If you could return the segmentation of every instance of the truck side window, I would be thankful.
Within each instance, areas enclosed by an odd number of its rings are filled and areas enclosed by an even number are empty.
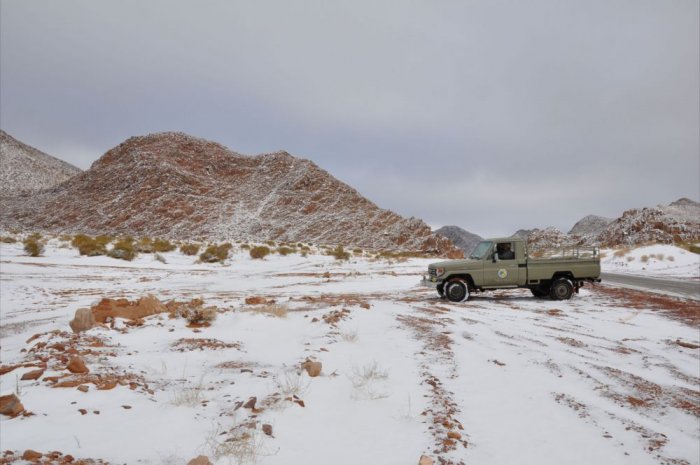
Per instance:
[[[511,260],[515,259],[515,255],[512,249],[512,243],[498,243],[496,249],[499,260]]]

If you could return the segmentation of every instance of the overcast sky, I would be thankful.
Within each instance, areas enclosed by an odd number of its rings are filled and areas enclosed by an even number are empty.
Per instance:
[[[680,197],[700,198],[699,2],[695,0],[605,0],[313,1],[72,1],[0,0],[0,127],[22,141],[83,168],[129,136],[174,130],[217,141],[240,153],[253,154],[282,150],[310,159],[381,206],[435,225],[455,224],[482,235],[510,234],[518,229],[553,225],[567,231],[578,218],[591,213],[614,217],[627,208],[668,203]]]

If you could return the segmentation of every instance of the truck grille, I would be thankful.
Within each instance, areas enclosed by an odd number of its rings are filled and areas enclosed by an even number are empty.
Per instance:
[[[436,269],[430,266],[428,272],[430,277],[435,277],[437,276]]]

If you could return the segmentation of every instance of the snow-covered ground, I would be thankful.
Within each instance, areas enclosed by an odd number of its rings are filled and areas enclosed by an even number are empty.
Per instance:
[[[31,416],[0,417],[1,450],[59,451],[80,458],[101,459],[113,464],[183,464],[201,453],[217,464],[240,463],[253,458],[260,464],[415,464],[423,453],[440,463],[523,464],[700,464],[700,362],[699,333],[691,304],[659,296],[648,302],[637,294],[602,286],[586,287],[569,302],[534,299],[527,290],[510,290],[478,295],[465,304],[451,304],[416,284],[430,260],[416,259],[400,262],[354,258],[344,263],[323,255],[272,257],[254,261],[241,250],[224,265],[203,265],[177,252],[165,253],[166,265],[142,254],[133,262],[79,256],[74,249],[49,247],[44,258],[25,257],[18,243],[0,246],[1,366],[45,362],[48,370],[35,382],[19,378],[36,367],[19,367],[0,376],[0,395],[16,393]],[[220,310],[211,327],[189,328],[183,319],[161,314],[145,318],[140,326],[118,318],[113,328],[101,326],[73,336],[68,325],[77,308],[93,305],[102,297],[137,299],[150,293],[163,301],[201,299]],[[82,354],[93,378],[83,378],[87,393],[72,387],[58,387],[49,377],[66,375],[64,359],[73,351]],[[276,300],[278,317],[258,310],[244,300],[254,295]],[[322,376],[311,378],[298,367],[306,358],[323,362]],[[257,399],[255,410],[239,406],[253,396]],[[111,378],[120,381],[109,389],[96,389]],[[271,425],[271,436],[263,432],[263,425]]]
[[[674,245],[658,244],[628,249],[607,249],[601,250],[603,257],[601,261],[601,269],[605,272],[633,274],[643,276],[685,278],[700,278],[700,255],[694,253]]]

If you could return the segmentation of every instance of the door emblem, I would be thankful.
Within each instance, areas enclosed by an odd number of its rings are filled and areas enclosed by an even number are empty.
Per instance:
[[[499,269],[497,272],[497,276],[501,279],[505,279],[508,275],[508,273],[506,269]]]

